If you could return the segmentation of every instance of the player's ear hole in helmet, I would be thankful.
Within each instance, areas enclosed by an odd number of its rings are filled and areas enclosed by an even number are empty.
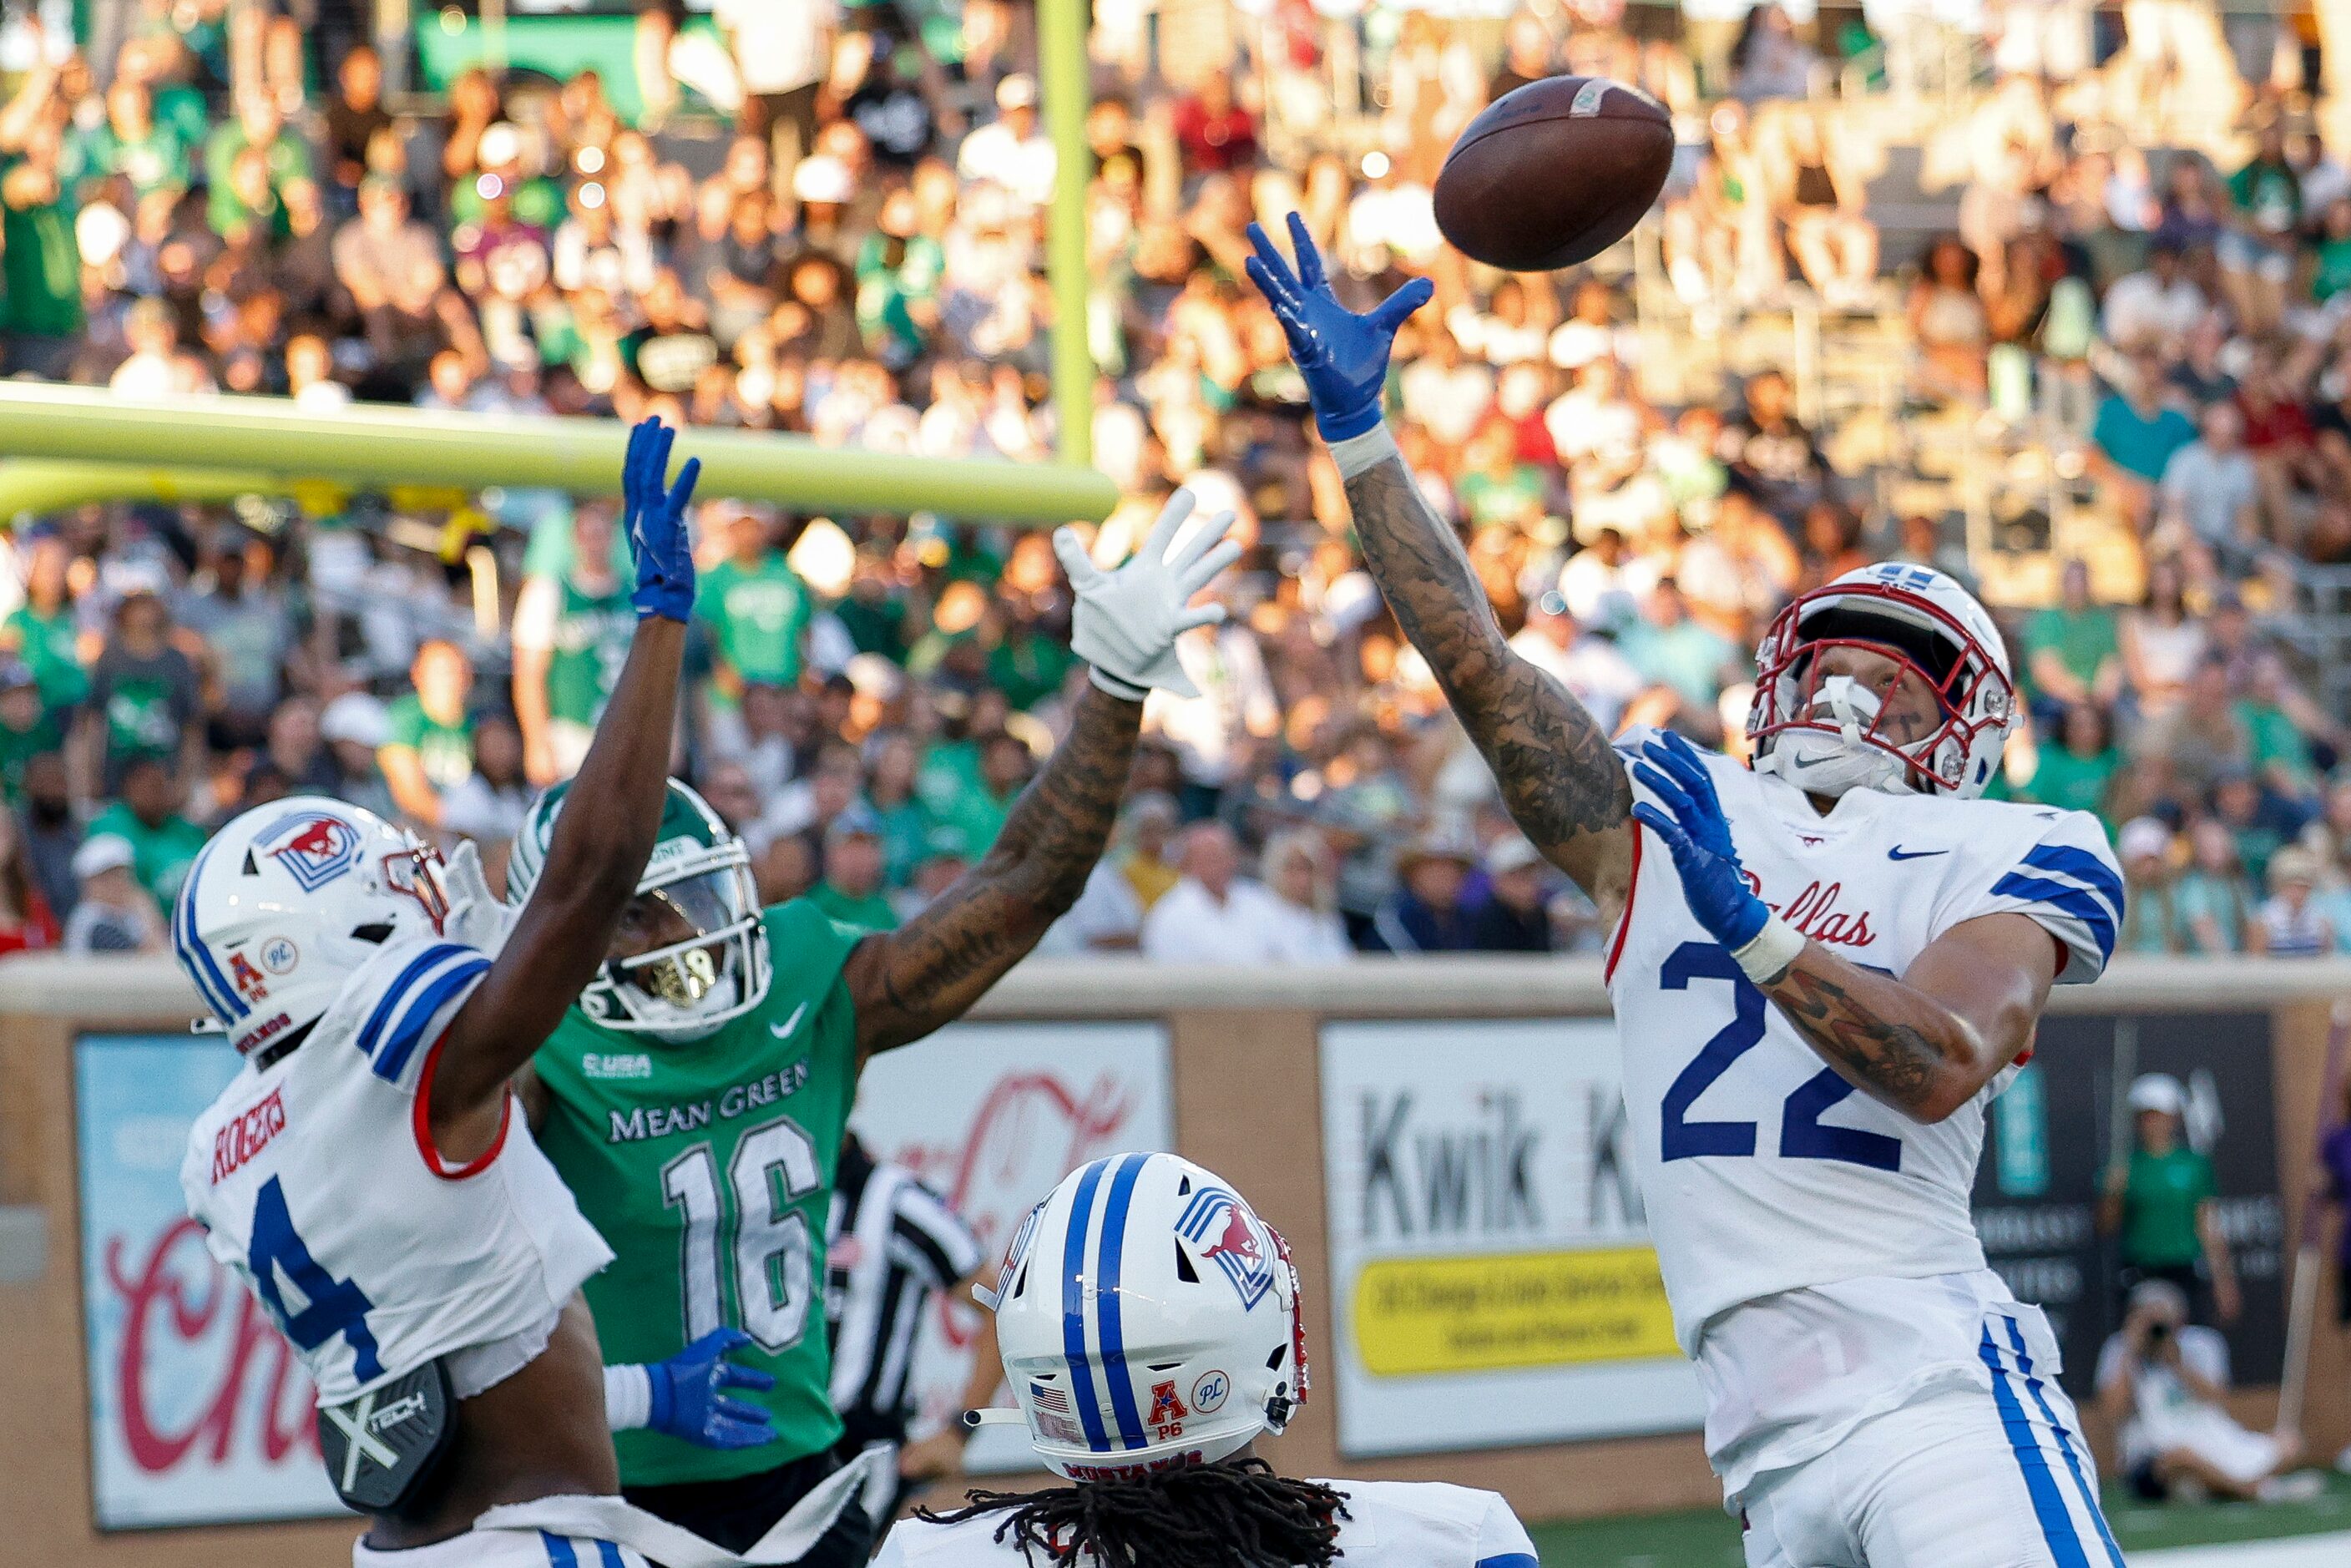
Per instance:
[[[760,1005],[772,977],[767,932],[746,846],[691,787],[672,779],[657,840],[634,894],[622,912],[604,965],[579,998],[581,1009],[605,1028],[680,1044],[699,1040]],[[508,900],[519,906],[536,885],[569,786],[561,783],[545,791],[528,810],[510,857]]]

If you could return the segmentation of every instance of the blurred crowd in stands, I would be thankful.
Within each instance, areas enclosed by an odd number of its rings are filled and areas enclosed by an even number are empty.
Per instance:
[[[1199,698],[1157,695],[1117,846],[1048,949],[1266,962],[1390,951],[1596,949],[1593,913],[1507,824],[1487,774],[1364,575],[1278,326],[1239,274],[1247,223],[1298,208],[1358,305],[1423,272],[1440,292],[1399,339],[1389,410],[1408,462],[1463,536],[1513,644],[1613,725],[1659,724],[1739,750],[1758,632],[1786,597],[1877,558],[1910,559],[1972,579],[1959,517],[1896,510],[1873,464],[1799,417],[1807,389],[1767,365],[1680,402],[1645,396],[1656,362],[1775,312],[1885,322],[1905,346],[1901,419],[1961,418],[1991,440],[2040,442],[2109,521],[2093,558],[2053,559],[2046,605],[2000,611],[2032,716],[1995,792],[2101,812],[2129,869],[2128,950],[2171,953],[2351,951],[2351,773],[2331,782],[2345,737],[2281,628],[2310,569],[2351,559],[2351,174],[2315,133],[2313,42],[2177,2],[1994,7],[1981,81],[1917,131],[1959,197],[1951,233],[1894,244],[1869,197],[1890,137],[1872,77],[1896,58],[1845,9],[1799,28],[1770,6],[1727,22],[1596,0],[1471,21],[1378,6],[1343,19],[1281,4],[1098,8],[1087,214],[1096,459],[1127,497],[1092,541],[1117,560],[1179,482],[1238,516],[1245,559],[1215,587],[1233,613],[1183,648]],[[250,392],[327,411],[360,399],[471,413],[593,415],[792,433],[876,452],[1041,460],[1054,451],[1043,225],[1055,175],[1022,5],[716,0],[714,16],[652,4],[632,22],[633,82],[465,70],[437,94],[390,96],[373,47],[262,5],[129,0],[110,60],[39,35],[0,115],[5,371],[148,396]],[[110,504],[17,519],[1,570],[0,946],[148,949],[207,824],[277,794],[325,790],[499,853],[534,789],[575,768],[630,633],[625,558],[611,507],[538,493],[345,495],[326,486],[224,507]],[[926,517],[809,517],[716,499],[699,511],[703,608],[682,768],[748,841],[768,897],[811,893],[846,921],[898,921],[985,852],[1076,690],[1067,590],[1043,535]],[[1492,96],[1560,70],[1637,81],[1674,110],[1686,146],[1650,237],[1655,298],[1636,310],[1637,269],[1509,277],[1468,267],[1436,234],[1427,190],[1456,133]],[[2157,152],[2148,120],[2209,87],[2222,106],[2209,144]]]

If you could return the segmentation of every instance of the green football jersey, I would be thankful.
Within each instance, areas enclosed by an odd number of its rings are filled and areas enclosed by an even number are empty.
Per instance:
[[[869,933],[838,925],[804,899],[765,911],[773,976],[763,1004],[703,1040],[678,1045],[603,1028],[574,1007],[533,1061],[552,1103],[538,1142],[617,1259],[584,1287],[608,1364],[660,1362],[716,1328],[737,1325],[754,1338],[734,1359],[774,1375],[772,1391],[729,1391],[771,1411],[778,1437],[758,1448],[721,1452],[643,1430],[615,1435],[623,1483],[631,1486],[725,1479],[770,1469],[832,1446],[843,1430],[828,1395],[831,1368],[823,1301],[826,1228],[838,1158],[854,1094],[857,1064],[853,1005],[841,969],[852,946]]]

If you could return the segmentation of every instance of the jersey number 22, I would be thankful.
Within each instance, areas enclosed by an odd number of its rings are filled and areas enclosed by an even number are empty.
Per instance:
[[[1734,987],[1735,1012],[1731,1022],[1715,1034],[1676,1078],[1664,1097],[1660,1155],[1665,1161],[1700,1156],[1752,1156],[1756,1152],[1758,1124],[1748,1121],[1688,1121],[1686,1115],[1698,1097],[1765,1035],[1767,1000],[1719,943],[1692,941],[1677,947],[1661,967],[1660,985],[1667,990],[1683,990],[1696,978],[1724,979]],[[1854,1092],[1854,1086],[1825,1067],[1789,1094],[1783,1105],[1779,1155],[1849,1163],[1891,1172],[1901,1168],[1901,1139],[1861,1129],[1822,1124],[1819,1115]]]
[[[739,1325],[765,1350],[776,1354],[797,1343],[804,1331],[813,1288],[813,1245],[809,1221],[794,1206],[823,1185],[815,1144],[799,1125],[785,1118],[747,1133],[737,1143],[726,1174],[733,1212],[720,1186],[717,1161],[710,1142],[695,1144],[669,1162],[661,1172],[664,1204],[685,1213],[683,1253],[684,1338],[690,1343],[726,1323],[722,1281],[731,1271],[739,1307]]]

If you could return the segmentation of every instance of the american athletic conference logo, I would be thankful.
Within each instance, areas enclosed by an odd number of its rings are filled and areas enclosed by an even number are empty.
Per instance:
[[[1270,1249],[1255,1223],[1230,1189],[1205,1186],[1195,1193],[1177,1219],[1177,1234],[1199,1248],[1202,1260],[1214,1260],[1238,1294],[1245,1310],[1252,1310],[1275,1285]]]
[[[361,858],[362,841],[359,830],[347,821],[314,812],[295,813],[271,825],[258,838],[266,844],[289,829],[295,830],[292,837],[265,852],[280,862],[306,893],[312,893],[354,868]]]

